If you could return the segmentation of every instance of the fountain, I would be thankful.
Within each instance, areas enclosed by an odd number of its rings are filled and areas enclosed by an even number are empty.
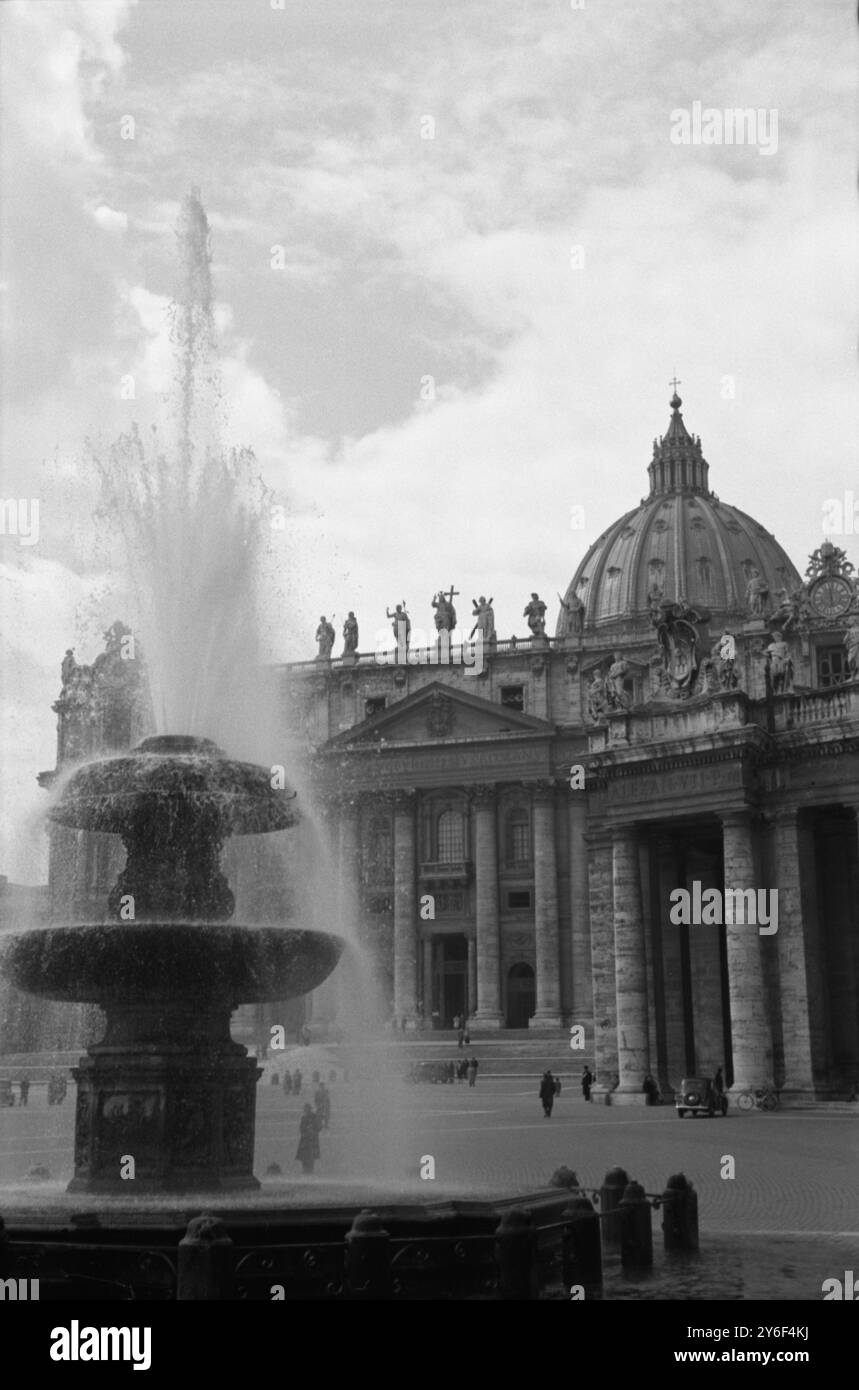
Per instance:
[[[276,832],[297,823],[293,792],[272,789],[267,770],[227,758],[209,739],[160,735],[146,739],[128,754],[83,766],[72,775],[49,817],[72,828],[120,834],[127,852],[127,862],[108,898],[109,921],[10,934],[4,938],[0,968],[21,988],[53,999],[100,1003],[107,1016],[106,1032],[73,1072],[77,1084],[74,1171],[69,1191],[128,1192],[129,1158],[137,1193],[258,1188],[253,1172],[255,1088],[262,1069],[230,1035],[230,1013],[241,1003],[288,999],[315,989],[334,969],[346,943],[335,935],[293,928],[226,925],[234,910],[234,897],[219,867],[220,848],[227,836]]]

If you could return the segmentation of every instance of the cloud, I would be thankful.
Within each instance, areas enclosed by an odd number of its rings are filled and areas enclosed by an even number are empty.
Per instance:
[[[105,204],[100,204],[92,210],[93,218],[99,226],[109,231],[125,231],[128,226],[128,214],[114,209]]]

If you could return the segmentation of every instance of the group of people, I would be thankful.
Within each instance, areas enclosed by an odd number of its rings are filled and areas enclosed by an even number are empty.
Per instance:
[[[273,1071],[271,1079],[273,1085],[282,1084],[283,1095],[300,1094],[303,1080],[303,1075],[300,1069],[295,1069],[292,1073],[285,1071],[283,1075],[282,1082],[277,1070]]]
[[[472,1056],[468,1058],[464,1058],[457,1064],[455,1069],[456,1079],[458,1083],[467,1080],[470,1087],[475,1086],[479,1063],[476,1057]]]
[[[15,1098],[12,1089],[13,1082],[4,1079],[0,1084],[0,1104],[7,1106],[15,1106]],[[28,1106],[30,1082],[27,1077],[21,1077],[19,1081],[19,1106]]]

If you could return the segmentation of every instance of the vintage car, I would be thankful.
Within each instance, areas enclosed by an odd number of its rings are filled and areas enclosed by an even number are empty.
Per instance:
[[[675,1106],[678,1117],[682,1118],[687,1114],[713,1116],[717,1114],[726,1115],[728,1106],[727,1097],[721,1092],[714,1091],[712,1079],[708,1077],[689,1077],[683,1079],[675,1096]]]
[[[441,1061],[425,1061],[411,1064],[406,1076],[406,1080],[414,1084],[426,1083],[439,1084],[448,1083],[454,1079],[449,1074],[449,1063]]]

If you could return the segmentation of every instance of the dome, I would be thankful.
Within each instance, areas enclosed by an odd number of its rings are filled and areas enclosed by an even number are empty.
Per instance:
[[[591,630],[636,618],[649,619],[653,590],[659,590],[664,598],[708,610],[715,620],[741,617],[747,609],[746,588],[757,570],[774,599],[779,589],[791,590],[803,582],[792,562],[770,531],[745,513],[720,501],[708,488],[709,466],[702,455],[700,438],[688,434],[680,409],[682,402],[675,392],[670,402],[672,413],[667,434],[654,442],[649,497],[610,526],[587,551],[564,596],[566,605],[576,598],[584,604],[584,625]],[[562,607],[556,635],[565,634],[565,612]]]

